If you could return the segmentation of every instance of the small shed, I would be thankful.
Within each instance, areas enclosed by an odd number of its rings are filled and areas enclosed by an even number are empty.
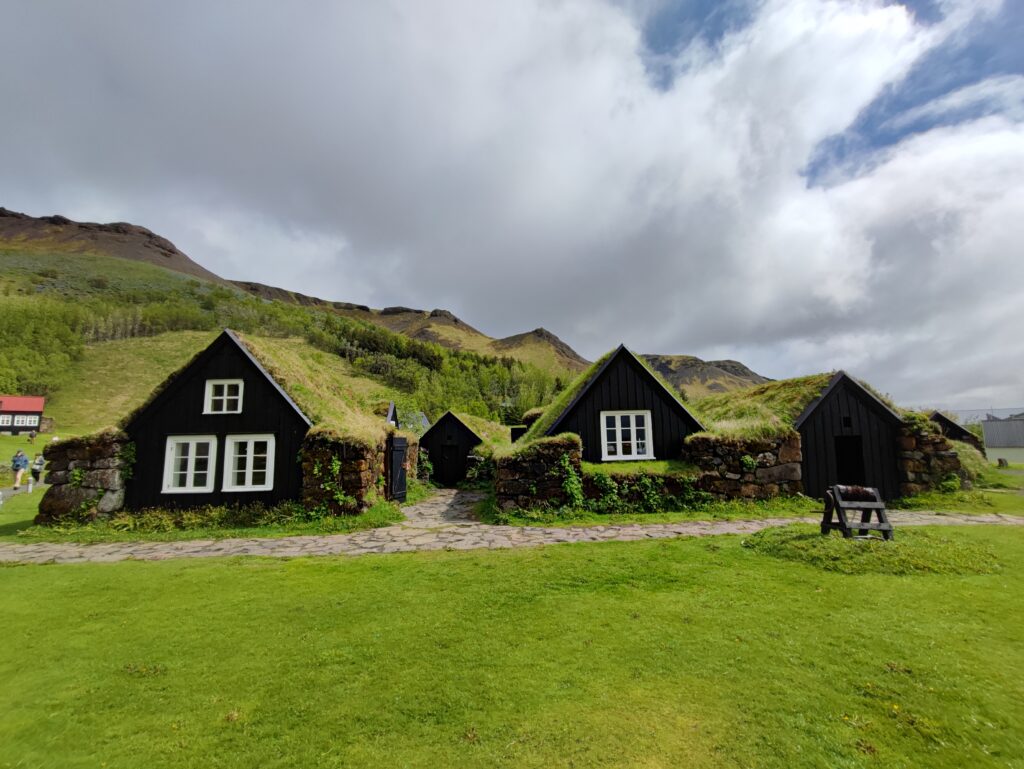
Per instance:
[[[802,472],[805,493],[816,498],[822,498],[828,488],[837,484],[876,487],[885,500],[899,497],[900,485],[897,445],[903,419],[898,413],[853,377],[842,371],[836,372],[820,395],[808,404],[793,425],[800,432],[803,457]]]
[[[959,441],[970,444],[984,454],[985,450],[984,445],[978,436],[954,420],[939,411],[934,411],[930,416],[931,421],[935,422],[946,437],[950,439]]]
[[[301,498],[303,470],[296,459],[312,422],[234,332],[227,329],[187,365],[163,383],[150,400],[127,420],[125,430],[135,445],[135,466],[126,490],[125,507],[132,510],[150,507],[195,507],[208,504],[259,503],[272,505],[285,500]]]
[[[529,429],[525,436],[526,440],[563,433],[574,433],[580,436],[583,446],[582,459],[591,462],[604,462],[667,459],[675,459],[681,456],[686,435],[705,429],[683,403],[678,395],[632,352],[621,344],[581,375]]]
[[[510,428],[478,417],[448,411],[429,428],[420,439],[420,445],[427,453],[433,469],[433,480],[441,485],[451,487],[465,479],[470,463],[470,457],[475,451],[489,451],[499,445],[510,445]]]
[[[0,395],[0,432],[16,435],[40,430],[41,423],[45,406],[45,398],[37,396]]]

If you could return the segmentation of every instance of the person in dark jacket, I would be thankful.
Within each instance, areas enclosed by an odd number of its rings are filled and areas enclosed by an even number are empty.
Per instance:
[[[22,477],[25,471],[29,466],[29,462],[28,458],[21,449],[18,449],[12,458],[11,467],[14,474],[14,490],[19,490]]]

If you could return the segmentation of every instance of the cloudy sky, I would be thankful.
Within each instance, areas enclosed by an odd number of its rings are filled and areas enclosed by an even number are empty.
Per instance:
[[[640,351],[737,358],[773,378],[844,367],[906,403],[963,408],[1024,405],[1024,8],[1019,0],[643,0],[258,1],[0,0],[0,205],[34,214],[142,224],[169,238],[193,258],[225,277],[260,281],[327,298],[371,304],[448,308],[493,337],[545,326],[591,359],[620,342]]]

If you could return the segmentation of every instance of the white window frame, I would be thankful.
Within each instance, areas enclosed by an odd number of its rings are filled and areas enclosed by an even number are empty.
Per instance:
[[[14,416],[13,425],[21,427],[31,427],[38,426],[39,422],[39,417],[36,415],[19,414]]]
[[[651,415],[651,410],[616,410],[614,411],[601,411],[599,417],[599,432],[601,443],[601,451],[602,461],[631,461],[654,460],[653,433]],[[635,417],[644,416],[645,444],[645,454],[622,455],[622,433],[621,416],[630,416],[630,442],[635,450],[636,440],[635,436],[636,424]],[[612,455],[608,454],[608,440],[606,422],[607,417],[615,417],[615,443],[619,453]]]
[[[276,438],[275,434],[244,434],[227,436],[225,440],[225,449],[222,476],[222,490],[226,492],[245,492],[268,491],[272,490],[274,483]],[[246,470],[246,483],[242,485],[234,484],[234,475],[235,447],[240,444],[245,443],[250,447],[247,453],[248,458],[252,456],[251,445],[257,441],[267,441],[267,449],[266,483],[259,485],[255,485],[251,483],[253,469],[250,462]]]
[[[209,415],[242,414],[244,397],[244,380],[240,379],[208,379],[205,384],[204,405],[204,414]],[[215,410],[213,407],[215,398],[213,393],[214,387],[220,385],[226,386],[231,385],[237,385],[239,389],[238,400],[238,406],[236,410]],[[220,396],[220,400],[226,400],[228,396]]]
[[[216,464],[218,445],[217,437],[213,435],[187,435],[175,436],[167,436],[165,451],[165,458],[162,493],[172,494],[209,493],[214,492],[216,473]],[[187,443],[191,446],[189,454],[188,477],[189,486],[181,487],[171,486],[171,481],[174,474],[175,445]],[[210,450],[207,473],[207,483],[203,486],[192,486],[194,475],[195,445],[204,442],[210,444]]]
[[[12,423],[12,414],[2,414],[0,417],[0,426],[10,426]]]

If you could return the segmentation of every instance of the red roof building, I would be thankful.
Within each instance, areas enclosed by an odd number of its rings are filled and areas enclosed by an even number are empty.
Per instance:
[[[45,406],[45,398],[37,396],[22,396],[0,395],[0,432],[9,432],[15,434],[33,431],[38,431]]]

